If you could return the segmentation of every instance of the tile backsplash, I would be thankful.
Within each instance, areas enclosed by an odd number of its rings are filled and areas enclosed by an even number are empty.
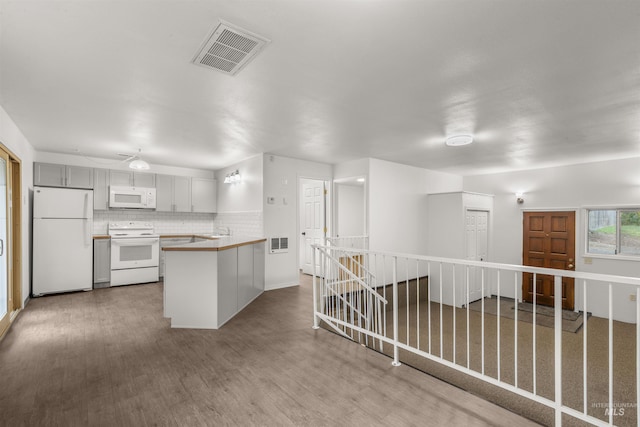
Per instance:
[[[94,234],[107,234],[108,230],[108,224],[111,222],[134,221],[143,221],[153,223],[155,232],[162,235],[173,234],[213,234],[215,214],[207,213],[189,213],[157,212],[126,210],[111,210],[109,211],[94,211]]]
[[[264,236],[263,211],[237,212],[212,214],[208,213],[187,213],[159,212],[128,210],[115,210],[103,211],[94,211],[93,228],[94,234],[107,234],[109,222],[142,221],[153,223],[155,232],[161,235],[176,234],[212,234],[217,226],[229,227],[233,235],[256,236]]]
[[[253,236],[260,237],[264,236],[263,215],[263,211],[248,211],[244,212],[240,212],[220,213],[216,214],[214,222],[214,228],[220,226],[229,227],[233,236],[234,235]]]

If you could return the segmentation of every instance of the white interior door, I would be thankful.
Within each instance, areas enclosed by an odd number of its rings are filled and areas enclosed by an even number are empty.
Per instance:
[[[8,275],[8,258],[7,254],[8,250],[8,206],[7,202],[8,198],[8,157],[3,152],[0,156],[0,335],[4,332],[9,324],[11,311],[9,305],[11,300],[10,295]]]
[[[313,253],[311,244],[323,244],[326,232],[325,211],[325,202],[326,198],[324,181],[321,180],[301,179],[302,205],[300,223],[301,236],[300,246],[301,268],[304,274],[313,274]],[[320,272],[317,268],[316,273]]]
[[[466,254],[466,259],[474,261],[486,261],[488,252],[488,211],[471,210],[467,210],[465,219],[466,229],[466,241],[467,245]],[[482,269],[478,267],[470,267],[469,272],[469,302],[473,302],[482,298]],[[488,279],[485,275],[485,293],[488,292]]]

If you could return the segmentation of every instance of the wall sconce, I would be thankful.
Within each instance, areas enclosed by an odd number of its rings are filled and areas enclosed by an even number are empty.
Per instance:
[[[519,192],[515,193],[517,203],[519,204],[523,204],[524,202],[523,194],[522,192]]]
[[[225,176],[224,183],[229,184],[239,183],[241,180],[241,176],[239,172],[239,170],[235,170],[235,171],[230,173]]]

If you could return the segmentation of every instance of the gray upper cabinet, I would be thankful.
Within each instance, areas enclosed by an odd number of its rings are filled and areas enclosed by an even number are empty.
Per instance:
[[[93,168],[77,166],[43,163],[34,163],[34,185],[40,186],[61,187],[88,189],[93,189],[93,176],[94,178]]]
[[[215,179],[197,178],[192,178],[191,183],[191,194],[192,212],[215,213],[217,208],[217,182]]]
[[[156,211],[179,212],[192,212],[191,199],[191,177],[163,175],[156,175]]]
[[[156,187],[156,175],[151,173],[147,173],[123,170],[110,170],[109,184],[115,186],[144,187],[152,188]]]
[[[174,191],[173,189],[175,212],[192,212],[191,197],[191,177],[174,176]]]
[[[158,174],[156,177],[156,211],[162,211],[169,212],[173,211],[173,176],[166,175],[162,175]]]
[[[108,210],[109,190],[109,170],[105,169],[95,168],[94,171],[94,210]]]

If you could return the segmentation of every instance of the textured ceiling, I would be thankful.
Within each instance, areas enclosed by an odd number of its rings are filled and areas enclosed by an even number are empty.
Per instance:
[[[395,0],[129,1],[0,1],[0,103],[37,150],[110,158],[142,149],[143,158],[151,163],[216,170],[261,152],[330,163],[372,157],[453,173],[470,174],[640,156],[640,0],[537,0],[429,0],[411,1]],[[270,39],[271,43],[235,77],[190,64],[194,55],[220,18]],[[467,147],[444,147],[444,136],[455,133],[473,133],[477,142]]]

